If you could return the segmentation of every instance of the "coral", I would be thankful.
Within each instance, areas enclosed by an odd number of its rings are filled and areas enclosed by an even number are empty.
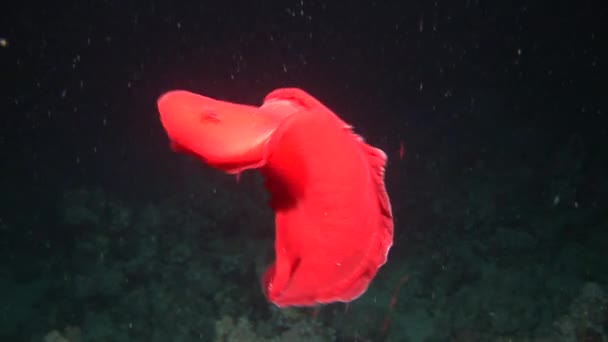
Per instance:
[[[230,342],[249,341],[254,342],[258,341],[262,342],[263,340],[256,336],[251,323],[245,318],[241,318],[236,322],[230,317],[226,316],[216,322],[215,327],[216,333],[214,341],[217,342]]]
[[[131,210],[126,204],[119,201],[109,200],[104,192],[99,189],[87,190],[89,189],[76,189],[74,190],[66,190],[60,203],[60,213],[63,223],[70,226],[83,227],[95,227],[117,231],[124,229],[130,225],[132,220],[132,215]]]
[[[571,342],[598,342],[608,341],[608,331],[606,331],[606,322],[608,322],[608,298],[598,284],[594,283],[587,283],[582,288],[579,295],[573,300],[570,306],[568,314],[560,318],[555,324],[557,337],[560,341]]]
[[[335,341],[335,333],[333,329],[325,328],[322,325],[312,322],[313,323],[301,321],[291,326],[288,330],[284,331],[279,337],[272,339],[268,342],[316,342]]]
[[[44,342],[69,342],[61,333],[55,330],[54,330],[50,332],[44,337]]]
[[[216,322],[215,327],[216,332],[214,342],[240,342],[244,341],[253,342],[327,342],[335,340],[335,334],[334,330],[323,326],[317,322],[300,321],[293,324],[286,330],[282,332],[275,337],[265,338],[255,331],[253,324],[246,318],[241,317],[236,323],[232,317],[225,316]]]
[[[79,327],[73,326],[68,326],[61,332],[57,330],[53,330],[46,334],[44,338],[44,342],[81,342],[81,332]]]

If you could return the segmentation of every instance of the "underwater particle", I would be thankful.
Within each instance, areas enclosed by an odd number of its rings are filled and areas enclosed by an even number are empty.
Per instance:
[[[9,46],[9,42],[7,38],[1,37],[0,38],[0,47],[5,48]]]

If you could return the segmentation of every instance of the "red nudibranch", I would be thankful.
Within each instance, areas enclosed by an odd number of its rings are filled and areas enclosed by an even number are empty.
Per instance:
[[[158,106],[162,124],[175,150],[191,154],[210,166],[231,174],[237,174],[248,169],[257,169],[264,175],[266,188],[271,194],[270,205],[275,214],[275,261],[264,274],[262,281],[263,290],[269,301],[279,306],[308,306],[324,303],[352,301],[364,293],[380,267],[384,264],[393,241],[393,222],[390,201],[384,185],[384,171],[387,157],[383,151],[367,144],[340,118],[308,93],[296,88],[284,88],[270,92],[260,107],[221,101],[186,91],[178,90],[167,92],[158,99]]]

